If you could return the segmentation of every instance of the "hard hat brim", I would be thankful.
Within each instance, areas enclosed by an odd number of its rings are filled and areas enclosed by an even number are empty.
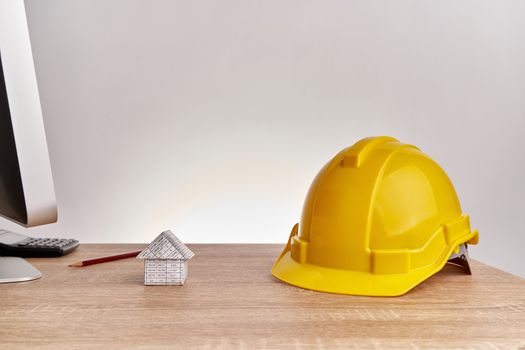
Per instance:
[[[438,265],[431,265],[419,270],[412,271],[401,278],[397,274],[381,275],[357,271],[352,271],[322,267],[306,263],[297,263],[291,256],[290,252],[286,252],[272,269],[272,275],[280,280],[292,285],[306,289],[330,293],[356,295],[371,296],[398,296],[404,294],[432,275],[440,271],[446,262],[446,260]]]
[[[442,259],[437,259],[434,264],[428,265],[422,268],[416,269],[404,274],[375,274],[367,272],[337,269],[310,264],[306,262],[298,263],[291,257],[291,253],[287,246],[284,251],[274,265],[271,271],[274,277],[291,285],[311,290],[340,294],[371,296],[399,296],[406,293],[428,278],[441,270],[454,250],[459,245],[477,237],[477,231],[473,231],[449,246],[448,253],[444,254]]]

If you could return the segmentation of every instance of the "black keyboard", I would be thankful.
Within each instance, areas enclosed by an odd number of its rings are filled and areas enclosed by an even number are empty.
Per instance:
[[[34,238],[23,235],[5,230],[0,229],[0,255],[3,256],[30,257],[55,257],[64,255],[69,253],[79,246],[79,241],[74,239],[48,238]]]

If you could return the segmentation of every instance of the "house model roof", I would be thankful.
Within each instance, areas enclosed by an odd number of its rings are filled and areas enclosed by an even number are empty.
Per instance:
[[[140,259],[161,259],[184,260],[189,260],[195,255],[188,247],[169,230],[163,232],[148,246],[136,257]]]

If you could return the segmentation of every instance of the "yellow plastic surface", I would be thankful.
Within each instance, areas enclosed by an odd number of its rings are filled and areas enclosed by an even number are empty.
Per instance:
[[[478,240],[478,231],[471,231],[468,215],[463,214],[454,188],[448,177],[438,164],[414,146],[403,144],[391,137],[374,137],[361,140],[352,146],[343,150],[321,169],[312,184],[306,198],[300,223],[294,226],[286,247],[272,268],[272,274],[277,278],[295,286],[319,291],[346,294],[377,296],[393,296],[402,295],[441,269],[457,246],[466,242],[476,244]]]

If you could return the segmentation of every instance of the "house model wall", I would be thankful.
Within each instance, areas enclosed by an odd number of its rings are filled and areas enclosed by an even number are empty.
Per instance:
[[[147,247],[136,257],[140,259],[144,259],[144,281],[145,285],[183,285],[186,280],[188,273],[188,260],[192,258],[194,254],[191,250],[170,231],[164,231]]]

